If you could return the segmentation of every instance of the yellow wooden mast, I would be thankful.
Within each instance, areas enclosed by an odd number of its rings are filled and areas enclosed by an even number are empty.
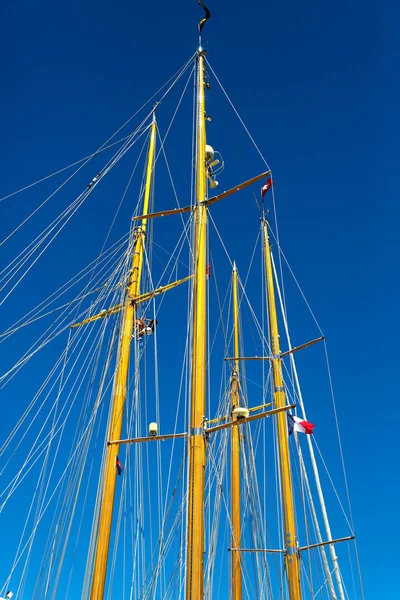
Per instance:
[[[194,214],[195,221],[194,250],[193,329],[192,356],[190,433],[189,454],[189,470],[187,556],[186,600],[203,600],[204,580],[204,566],[203,562],[204,544],[204,497],[206,454],[204,432],[204,420],[206,404],[206,337],[207,333],[206,322],[207,307],[206,302],[207,228],[207,207],[205,202],[207,193],[206,164],[205,102],[204,67],[204,53],[200,46],[197,58],[197,106],[196,159],[196,202]]]
[[[239,427],[232,427],[231,434],[231,504],[232,548],[240,548],[241,528],[241,508],[240,504],[241,500],[240,489],[240,432]],[[235,357],[239,357],[239,316],[238,293],[238,274],[236,264],[234,264],[233,271],[233,330],[234,352]],[[232,567],[232,600],[242,600],[242,592],[241,555],[239,551],[234,551],[231,553]],[[239,379],[239,361],[235,359],[231,379],[231,391],[232,413],[240,404]]]
[[[289,585],[289,592],[290,600],[301,600],[300,575],[300,557],[297,540],[291,477],[286,411],[277,413],[277,424],[279,451],[279,457],[284,519],[285,545],[285,562]],[[273,371],[275,405],[278,409],[286,405],[286,397],[284,389],[277,316],[270,245],[267,222],[263,218],[262,225],[265,265],[266,275],[270,334],[271,360]]]
[[[144,256],[144,246],[146,235],[147,220],[145,216],[148,212],[154,163],[156,136],[156,122],[154,112],[151,129],[147,165],[146,181],[144,197],[143,218],[140,226],[136,228],[133,254],[126,295],[118,353],[117,367],[114,382],[110,423],[109,427],[108,440],[117,440],[121,438],[122,425],[129,367],[130,348],[135,320],[135,305],[132,299],[140,295],[140,285]],[[107,445],[104,471],[103,488],[101,498],[101,506],[90,592],[90,600],[103,600],[106,578],[108,554],[117,474],[116,465],[116,460],[119,450],[119,445]]]

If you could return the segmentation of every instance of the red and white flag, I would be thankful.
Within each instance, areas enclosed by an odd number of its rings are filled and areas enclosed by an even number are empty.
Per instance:
[[[272,186],[273,182],[271,178],[269,178],[261,189],[262,200],[267,192]]]

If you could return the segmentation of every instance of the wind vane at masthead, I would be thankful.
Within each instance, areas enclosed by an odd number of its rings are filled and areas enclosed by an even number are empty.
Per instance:
[[[198,0],[198,4],[204,9],[205,13],[205,17],[200,21],[198,26],[199,32],[200,34],[205,23],[211,16],[211,14],[208,8],[203,4],[201,0]]]

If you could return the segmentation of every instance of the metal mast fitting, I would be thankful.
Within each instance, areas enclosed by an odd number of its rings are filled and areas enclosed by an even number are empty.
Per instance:
[[[285,566],[288,578],[290,600],[301,600],[302,596],[300,585],[300,557],[296,532],[295,518],[291,475],[286,411],[277,413],[277,425],[282,496],[284,519]],[[263,242],[267,289],[267,296],[270,332],[270,344],[272,357],[271,361],[273,372],[275,406],[278,409],[286,406],[286,398],[283,381],[282,370],[282,359],[280,353],[280,346],[277,315],[271,254],[267,222],[263,218],[262,223]]]
[[[197,105],[196,158],[196,203],[194,213],[195,224],[194,241],[193,337],[192,351],[191,400],[189,449],[189,469],[187,555],[186,600],[203,600],[204,590],[204,501],[206,452],[203,426],[206,406],[206,385],[207,311],[206,294],[207,278],[206,274],[207,262],[207,207],[205,203],[207,192],[207,185],[205,153],[206,149],[204,71],[204,52],[199,48],[197,59]]]
[[[117,366],[114,381],[110,422],[107,440],[119,440],[121,436],[129,366],[130,348],[135,319],[135,305],[132,299],[140,295],[140,283],[143,265],[145,236],[147,223],[146,216],[148,211],[153,172],[156,137],[156,121],[153,113],[147,164],[146,182],[144,198],[143,215],[141,225],[137,228],[132,259],[130,277],[126,292],[122,325],[118,349]],[[107,445],[106,452],[104,474],[102,481],[101,505],[90,591],[90,600],[103,600],[107,571],[107,566],[117,474],[116,462],[119,451],[119,444]]]

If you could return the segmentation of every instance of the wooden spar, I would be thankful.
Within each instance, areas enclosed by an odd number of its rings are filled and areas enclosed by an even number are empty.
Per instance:
[[[261,410],[264,408],[271,406],[273,403],[269,402],[271,403],[265,403],[254,407],[250,407],[249,410],[250,413],[256,411]]]
[[[185,438],[188,434],[185,432],[181,433],[149,436],[137,438],[132,438],[121,440],[112,440],[108,442],[108,446],[109,445],[130,444],[154,441],[162,441],[170,439]]]
[[[149,214],[148,217],[150,219],[160,217],[169,216],[175,214],[180,214],[188,212],[190,212],[193,210],[192,206],[186,206],[188,207],[178,208],[172,209]],[[132,217],[132,221],[134,221],[139,220],[143,218],[143,215],[137,215],[139,216]]]
[[[350,536],[348,536],[341,538],[333,539],[323,542],[321,542],[302,547],[299,548],[300,551],[305,551],[317,548],[323,546],[339,543],[347,541],[350,541],[355,539],[354,535]]]
[[[196,110],[197,118],[196,141],[196,202],[194,212],[195,225],[194,246],[193,331],[191,386],[191,400],[189,450],[188,500],[187,527],[186,600],[203,600],[204,594],[204,501],[206,454],[203,426],[206,404],[206,362],[207,332],[206,279],[207,253],[207,208],[205,204],[207,189],[206,166],[205,100],[204,69],[204,52],[199,48],[197,59],[197,103]]]
[[[121,436],[129,366],[130,347],[134,325],[135,311],[135,306],[131,299],[140,295],[140,285],[144,256],[144,246],[147,221],[145,216],[148,212],[153,171],[156,136],[156,122],[154,112],[153,114],[147,163],[146,181],[143,211],[144,215],[141,225],[137,228],[132,259],[132,267],[126,295],[118,352],[117,365],[114,384],[109,430],[107,439],[119,439]],[[106,452],[104,474],[102,481],[101,504],[90,592],[90,600],[102,600],[104,596],[107,568],[109,544],[111,531],[117,471],[116,466],[116,458],[119,452],[119,444],[107,445]]]
[[[193,278],[193,275],[189,275],[189,276],[162,286],[154,290],[140,295],[134,298],[133,301],[136,305],[137,304],[147,301],[176,287],[188,281]]]
[[[279,451],[279,464],[280,468],[284,524],[285,565],[288,578],[290,600],[301,600],[302,596],[300,585],[300,560],[296,530],[290,462],[287,428],[287,420],[285,412],[279,412],[277,416],[277,428]],[[282,360],[280,356],[280,346],[272,264],[267,222],[263,218],[262,223],[264,258],[266,274],[271,353],[273,357],[272,364],[273,374],[275,407],[280,408],[286,406],[286,398],[283,384],[282,367]]]
[[[80,322],[74,324],[70,326],[71,329],[79,327],[104,318],[111,315],[116,314],[122,311],[124,307],[124,304],[118,304],[97,314],[87,318]]]
[[[207,205],[209,206],[243,189],[265,177],[271,174],[271,170],[268,170],[228,190],[223,192],[220,194],[211,198],[207,201]]]
[[[285,357],[293,353],[306,348],[316,343],[324,340],[325,339],[324,335],[317,338],[299,346],[293,348],[287,351],[279,354],[281,358]],[[228,360],[235,361],[248,361],[253,360],[257,361],[262,360],[269,360],[267,361],[273,360],[273,356],[256,356],[252,357],[227,357],[223,360],[230,361]]]
[[[181,279],[170,283],[130,299],[135,305],[149,300],[172,289],[193,278],[193,274]],[[120,312],[124,309],[124,304],[119,304],[110,308],[88,318],[80,322],[71,325],[71,328],[77,328],[92,322]]]
[[[220,416],[213,419],[208,419],[206,423],[207,427],[207,429],[210,424],[230,419],[232,417],[229,415],[222,415],[224,416]],[[249,413],[261,410],[270,406],[274,403],[264,403],[264,404],[249,408]],[[210,431],[208,429],[206,431]]]
[[[209,206],[243,189],[267,176],[271,174],[271,171],[266,171],[258,175],[243,182],[228,190],[223,192],[220,194],[209,199],[204,201],[207,206]],[[172,209],[149,214],[147,217],[149,219],[185,213],[194,211],[192,206],[186,206],[188,207],[178,208]],[[143,219],[143,215],[139,215],[132,218],[132,221]]]
[[[239,427],[232,427],[231,434],[231,519],[232,527],[231,542],[233,547],[240,547],[241,531],[241,506],[240,483],[240,432]],[[235,356],[239,356],[239,315],[238,292],[238,276],[236,264],[234,264],[232,277],[233,279],[233,329],[234,351]],[[241,600],[242,596],[242,587],[241,558],[240,551],[232,554],[231,558],[232,570],[232,600]],[[235,361],[231,377],[231,403],[232,411],[240,405],[239,376],[239,362]]]
[[[286,405],[279,408],[276,408],[270,411],[261,413],[244,418],[235,420],[230,422],[215,426],[211,428],[207,428],[204,430],[206,434],[214,433],[214,432],[229,428],[231,428],[242,425],[245,423],[252,422],[258,420],[262,418],[267,418],[275,414],[289,410],[296,407],[296,404]]]
[[[356,536],[352,535],[346,537],[334,539],[328,541],[322,542],[317,543],[302,547],[299,547],[299,551],[302,552],[328,545],[333,544],[354,540]],[[286,550],[278,549],[265,549],[245,548],[233,547],[228,549],[228,550],[232,552],[267,553],[284,553]]]

